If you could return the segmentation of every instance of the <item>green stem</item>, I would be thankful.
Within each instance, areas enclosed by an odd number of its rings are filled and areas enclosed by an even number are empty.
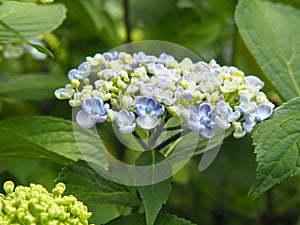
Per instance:
[[[124,12],[124,17],[126,32],[126,42],[129,43],[130,43],[132,39],[131,36],[131,32],[130,15],[130,4],[129,0],[123,0]]]

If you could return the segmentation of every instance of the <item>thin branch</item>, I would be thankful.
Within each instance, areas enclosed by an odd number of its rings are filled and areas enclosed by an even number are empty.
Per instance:
[[[182,129],[182,125],[179,125],[177,126],[164,128],[163,131],[172,131]]]
[[[132,131],[134,132],[132,133],[137,141],[141,146],[144,150],[149,150],[150,148],[149,147],[141,138],[137,133],[136,131]]]
[[[154,150],[158,151],[162,149],[166,146],[175,141],[179,138],[193,131],[189,129],[185,129],[182,131],[177,133],[166,140],[164,141],[156,147],[155,146]]]
[[[126,42],[129,43],[130,43],[132,39],[131,38],[131,32],[130,15],[130,4],[129,0],[123,0],[124,14],[124,19],[126,31]]]
[[[156,142],[160,135],[164,130],[164,128],[163,128],[171,117],[171,116],[168,112],[165,117],[163,122],[161,122],[161,124],[156,128],[152,138],[149,139],[149,146],[152,147]]]

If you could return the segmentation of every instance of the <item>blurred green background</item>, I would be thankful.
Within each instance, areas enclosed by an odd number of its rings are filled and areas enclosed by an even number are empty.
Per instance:
[[[2,57],[0,64],[0,88],[13,80],[21,80],[33,73],[42,73],[41,77],[47,75],[52,82],[41,84],[34,80],[29,83],[24,82],[23,91],[8,91],[0,95],[0,118],[4,119],[15,116],[32,115],[50,115],[62,118],[71,119],[71,109],[66,101],[61,101],[54,99],[54,89],[64,86],[67,81],[67,74],[70,69],[78,66],[86,57],[105,52],[130,41],[153,40],[169,41],[188,48],[205,60],[216,59],[219,64],[236,66],[247,74],[255,74],[266,81],[255,61],[243,43],[236,28],[234,18],[234,12],[237,1],[233,0],[121,0],[55,0],[64,4],[68,10],[66,19],[62,25],[52,33],[47,35],[43,38],[48,48],[55,54],[55,59],[48,58],[42,61],[35,60],[28,54],[16,59],[10,59]],[[281,185],[273,189],[253,202],[247,198],[247,193],[255,176],[256,163],[250,135],[242,140],[234,140],[230,137],[226,139],[217,158],[209,168],[203,172],[198,172],[198,166],[201,156],[194,157],[174,178],[174,183],[170,198],[162,211],[176,214],[198,224],[234,225],[249,224],[280,224],[284,225],[295,224],[300,224],[299,214],[300,208],[300,181],[298,177],[286,181]],[[49,189],[54,186],[54,180],[61,169],[60,165],[45,160],[20,157],[0,157],[0,184],[9,179],[18,184],[27,185],[31,182],[40,183]],[[103,130],[103,138],[106,144],[110,149],[121,157],[128,158],[119,143],[110,141],[112,131],[107,125]],[[278,98],[266,82],[265,90],[273,102],[280,103]],[[294,0],[277,1],[300,8],[300,1]]]

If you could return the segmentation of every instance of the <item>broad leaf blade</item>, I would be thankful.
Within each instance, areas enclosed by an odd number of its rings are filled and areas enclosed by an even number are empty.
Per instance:
[[[9,25],[12,29],[16,31],[22,36],[27,39],[40,37],[47,33],[52,31],[62,24],[63,21],[66,17],[66,11],[65,7],[61,4],[40,4],[24,2],[10,1],[5,1],[0,8],[0,18],[5,24]],[[8,30],[0,26],[0,42],[2,44],[15,42],[20,40],[20,37]]]
[[[49,99],[54,98],[54,91],[58,88],[64,83],[66,83],[66,78],[62,76],[44,74],[23,74],[16,78],[11,79],[7,80],[1,80],[0,87],[0,94],[5,96],[19,99],[30,100],[36,100]]]
[[[94,170],[85,162],[79,161],[80,162],[75,162],[65,167],[59,175],[56,181],[65,183],[67,187],[66,194],[73,194],[79,199],[86,203],[90,204],[105,203],[116,204],[126,206],[132,206],[130,207],[138,206],[139,202],[135,195],[132,194],[126,186],[118,184],[104,178]]]
[[[172,170],[171,165],[164,167],[164,171],[159,171],[155,169],[157,163],[161,162],[165,159],[162,154],[157,151],[153,150],[151,151],[147,151],[142,153],[136,160],[136,166],[152,166],[152,173],[145,175],[150,177],[150,185],[142,186],[138,186],[138,190],[144,202],[146,213],[146,221],[147,225],[153,225],[160,210],[163,204],[165,204],[168,199],[171,189],[171,180],[170,178],[156,184],[156,180],[160,175],[160,173],[166,173],[171,174]],[[144,174],[142,173],[138,175],[138,180]]]
[[[299,158],[300,154],[300,111],[295,110],[295,106],[298,105],[298,110],[300,105],[300,97],[299,97],[292,100],[280,107],[276,110],[274,116],[270,119],[259,124],[253,134],[253,142],[255,145],[255,152],[257,155],[258,166],[257,173],[254,183],[249,193],[249,197],[253,199],[257,198],[261,194],[278,183],[289,177],[295,176],[300,173],[300,162]]]
[[[28,156],[40,158],[46,158],[60,163],[64,163],[81,159],[85,159],[105,168],[108,166],[106,150],[104,146],[99,140],[98,136],[86,129],[79,128],[78,126],[67,120],[45,116],[30,116],[26,117],[19,117],[6,120],[0,122],[1,133],[0,138],[0,155],[13,155]],[[75,133],[81,138],[79,139],[74,138]],[[84,149],[77,147],[79,146],[85,146]]]
[[[300,95],[300,78],[299,74],[300,68],[300,48],[300,19],[300,10],[294,8],[290,6],[277,3],[272,3],[267,1],[253,0],[240,0],[236,10],[236,14],[235,18],[240,33],[245,43],[257,61],[263,71],[275,88],[280,96],[285,100],[291,99]]]
[[[124,217],[119,218],[107,224],[108,225],[146,225],[145,218],[145,216],[141,214],[131,214],[131,215]],[[176,215],[162,214],[160,215],[159,215],[155,224],[156,225],[194,225],[196,224],[192,223],[189,221],[182,218],[178,218]]]

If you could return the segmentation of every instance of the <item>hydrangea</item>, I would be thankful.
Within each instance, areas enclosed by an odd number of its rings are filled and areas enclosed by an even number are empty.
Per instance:
[[[163,127],[170,117],[179,117],[184,123],[179,129],[185,129],[197,131],[203,138],[210,138],[214,136],[214,129],[218,127],[225,130],[233,127],[233,137],[240,138],[250,132],[257,123],[271,116],[274,106],[261,90],[264,84],[259,78],[253,75],[246,75],[236,67],[230,66],[220,66],[214,59],[207,63],[203,61],[195,62],[188,58],[178,61],[173,56],[163,53],[159,56],[150,55],[140,52],[131,55],[124,52],[111,52],[102,54],[98,53],[93,57],[89,56],[77,69],[71,69],[68,75],[71,83],[55,92],[56,97],[60,99],[68,99],[71,107],[81,107],[76,118],[77,123],[84,128],[89,128],[105,121],[115,122],[122,133],[136,135],[137,128],[149,131],[149,139],[152,131],[161,132],[168,129]]]
[[[193,130],[199,132],[202,136],[206,138],[210,138],[214,136],[214,128],[216,127],[215,120],[215,116],[216,115],[212,114],[212,110],[210,104],[206,103],[202,103],[198,108],[198,110],[193,106],[189,106],[190,116],[188,122],[188,126]]]
[[[84,204],[71,195],[67,196],[62,196],[65,190],[65,185],[59,182],[50,194],[42,185],[32,184],[28,187],[20,186],[15,187],[13,181],[6,181],[3,186],[6,194],[0,194],[0,225],[23,224],[47,224],[52,225],[56,224],[75,225],[89,225],[88,220],[92,215]]]

